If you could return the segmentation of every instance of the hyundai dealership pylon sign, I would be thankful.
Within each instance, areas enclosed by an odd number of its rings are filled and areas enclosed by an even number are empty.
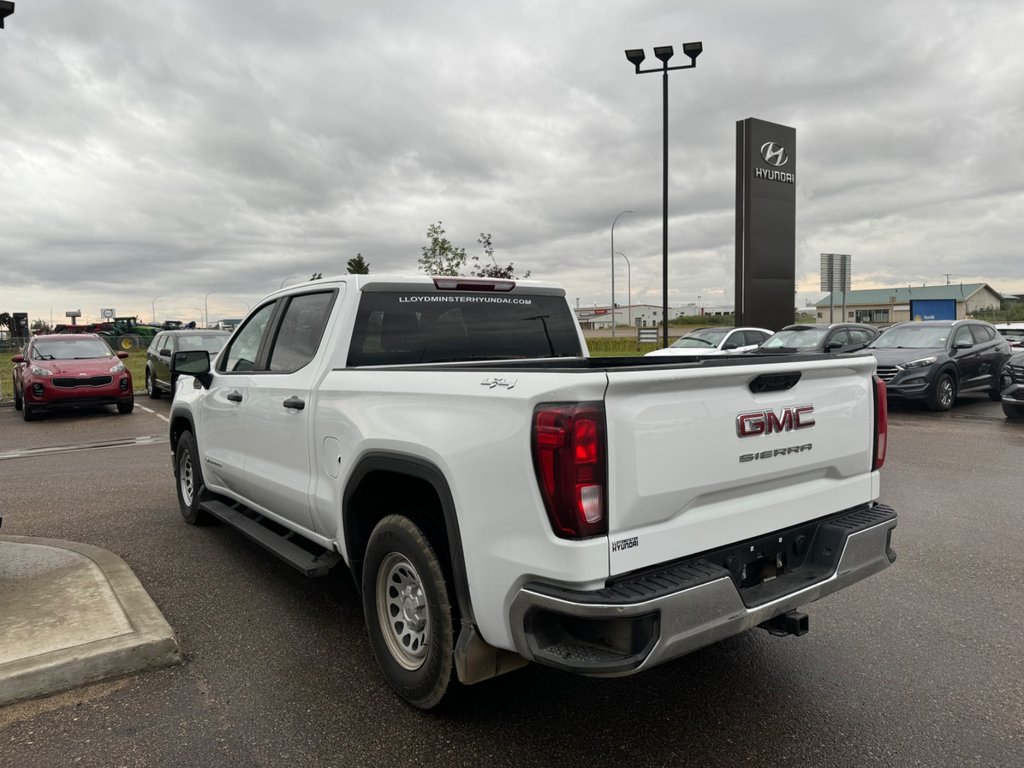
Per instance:
[[[754,118],[737,121],[736,242],[735,300],[737,326],[755,326],[777,330],[793,322],[795,293],[795,218],[796,148],[795,129]]]

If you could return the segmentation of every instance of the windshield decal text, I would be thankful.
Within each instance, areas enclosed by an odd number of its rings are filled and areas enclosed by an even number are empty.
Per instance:
[[[491,296],[431,295],[410,295],[397,297],[398,303],[492,303],[499,304],[532,305],[532,299],[523,297]]]

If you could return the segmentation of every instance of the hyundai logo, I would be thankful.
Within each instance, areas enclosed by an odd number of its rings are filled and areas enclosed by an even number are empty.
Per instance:
[[[788,154],[783,146],[774,142],[765,142],[760,149],[760,155],[765,162],[776,167],[780,167],[784,165],[788,162]]]

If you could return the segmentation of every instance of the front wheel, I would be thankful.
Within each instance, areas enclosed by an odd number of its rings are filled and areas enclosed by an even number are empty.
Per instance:
[[[176,448],[174,465],[179,508],[185,521],[192,525],[202,525],[209,521],[209,515],[198,506],[206,497],[199,457],[195,441],[191,432],[186,431],[180,437]]]
[[[947,373],[943,373],[938,377],[928,401],[928,406],[931,411],[946,411],[950,409],[955,401],[956,393],[956,385],[951,375]]]
[[[130,399],[124,400],[117,403],[117,409],[119,413],[124,415],[132,413],[134,409],[134,395]]]
[[[147,368],[145,374],[145,388],[150,399],[159,399],[162,393],[160,389],[156,384],[149,368]]]
[[[23,407],[23,400],[20,389],[16,383],[13,387],[14,407],[16,411],[22,411]]]
[[[1017,405],[1003,401],[1002,408],[1006,417],[1012,420],[1024,420],[1024,405]]]
[[[430,540],[417,524],[404,515],[389,515],[381,520],[373,530],[365,554],[362,576],[362,597],[370,642],[375,657],[387,681],[395,691],[415,707],[429,709],[437,705],[446,693],[452,674],[454,643],[454,618],[444,569]]]

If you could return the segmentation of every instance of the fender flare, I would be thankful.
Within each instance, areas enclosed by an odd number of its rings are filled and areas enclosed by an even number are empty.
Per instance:
[[[446,530],[456,598],[464,622],[475,623],[470,595],[463,548],[456,509],[447,479],[442,471],[432,463],[417,456],[395,452],[375,451],[366,454],[360,459],[347,479],[342,498],[342,510],[346,547],[356,538],[354,517],[348,513],[353,496],[366,476],[375,471],[384,471],[411,476],[428,484],[433,488],[439,500]],[[347,551],[347,558],[353,576],[358,586],[361,580],[361,570],[356,564],[361,564],[361,558],[355,558]]]

